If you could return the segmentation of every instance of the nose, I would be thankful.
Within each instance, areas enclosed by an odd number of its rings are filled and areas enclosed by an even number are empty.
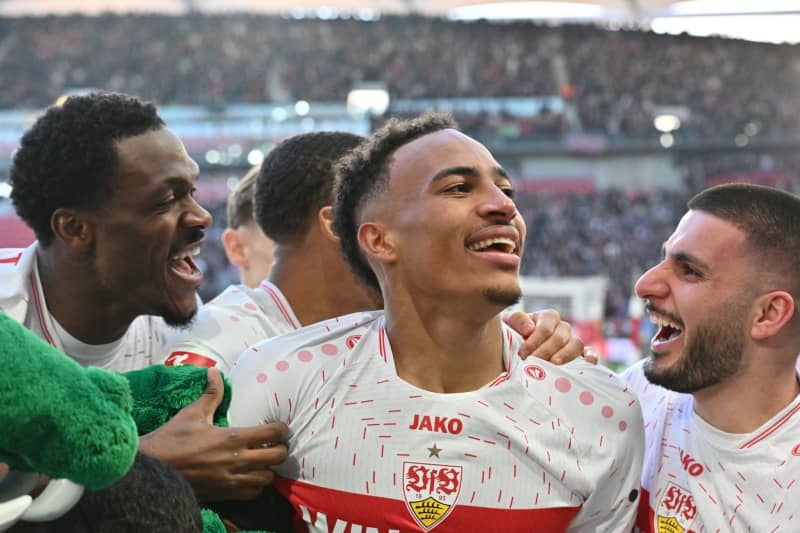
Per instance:
[[[651,268],[639,277],[635,285],[635,292],[638,297],[643,299],[664,298],[667,294],[669,289],[663,274],[664,270],[664,261]]]
[[[195,228],[199,227],[204,229],[210,227],[212,220],[212,215],[193,198],[191,198],[191,204],[189,208],[182,219],[183,225],[187,227]]]
[[[512,220],[518,213],[516,205],[511,197],[507,195],[507,191],[495,184],[491,184],[488,189],[479,207],[479,214],[483,217],[497,217],[507,221]]]

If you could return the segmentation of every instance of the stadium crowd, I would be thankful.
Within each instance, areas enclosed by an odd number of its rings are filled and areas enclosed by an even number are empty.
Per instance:
[[[375,21],[291,19],[248,15],[217,16],[194,14],[180,17],[120,15],[0,19],[0,71],[0,107],[41,107],[54,101],[66,87],[85,87],[132,92],[164,104],[195,104],[221,107],[231,103],[275,101],[343,101],[354,84],[364,81],[384,81],[393,98],[559,96],[575,103],[584,130],[622,136],[655,136],[651,118],[659,106],[677,106],[689,114],[679,134],[689,137],[730,136],[755,127],[762,136],[798,130],[794,118],[800,105],[798,46],[759,44],[727,39],[661,35],[640,31],[610,31],[587,25],[546,26],[533,23],[456,22],[422,17],[385,17]],[[530,122],[512,123],[502,131],[523,137],[531,132]],[[130,48],[130,41],[144,44]]]

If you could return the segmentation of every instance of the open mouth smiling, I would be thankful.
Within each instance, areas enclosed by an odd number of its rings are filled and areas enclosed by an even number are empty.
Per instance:
[[[472,244],[467,247],[470,251],[480,252],[487,251],[494,251],[512,254],[516,253],[518,247],[516,241],[512,239],[504,237],[495,237],[482,240]]]
[[[657,344],[664,343],[677,339],[683,334],[683,326],[676,320],[657,313],[648,309],[650,322],[660,327],[653,338],[653,342]]]
[[[200,253],[201,247],[200,243],[196,243],[170,256],[169,265],[171,271],[176,274],[182,279],[193,284],[199,284],[202,280],[203,275],[192,258]]]

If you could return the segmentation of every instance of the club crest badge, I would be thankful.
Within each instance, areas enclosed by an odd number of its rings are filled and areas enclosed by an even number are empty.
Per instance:
[[[426,532],[441,524],[450,513],[455,505],[461,489],[463,473],[463,468],[459,466],[440,464],[409,462],[403,462],[403,477],[404,497],[411,515]]]
[[[682,533],[690,531],[689,527],[694,520],[697,514],[697,509],[692,495],[685,489],[671,482],[668,485],[660,502],[656,514],[656,526],[658,533]]]

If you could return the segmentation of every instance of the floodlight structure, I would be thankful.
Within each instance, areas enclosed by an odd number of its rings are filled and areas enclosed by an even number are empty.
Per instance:
[[[362,116],[368,114],[379,116],[384,114],[388,108],[390,101],[390,95],[384,83],[374,82],[376,83],[365,83],[357,85],[348,93],[347,100],[347,109],[350,114],[354,116]]]

